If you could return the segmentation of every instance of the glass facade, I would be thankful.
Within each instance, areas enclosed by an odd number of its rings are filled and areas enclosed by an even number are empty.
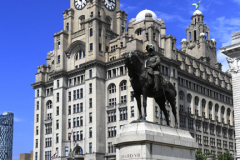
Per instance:
[[[14,114],[10,112],[5,112],[1,115],[0,116],[0,160],[12,160],[12,156],[13,140],[13,126]]]

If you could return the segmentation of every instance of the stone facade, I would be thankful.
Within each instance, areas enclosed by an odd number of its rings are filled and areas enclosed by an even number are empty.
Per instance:
[[[30,154],[28,153],[26,153],[20,154],[20,160],[33,160],[33,152],[32,150]]]
[[[150,43],[155,46],[155,50],[161,57],[161,65],[160,70],[163,76],[174,84],[178,93],[177,104],[179,128],[190,131],[191,135],[196,139],[203,152],[210,151],[214,154],[222,153],[228,150],[235,152],[234,127],[232,97],[231,76],[221,71],[221,64],[216,62],[216,41],[210,40],[210,30],[203,21],[203,16],[196,14],[192,17],[193,21],[191,26],[195,25],[200,28],[194,41],[188,39],[181,42],[182,50],[176,49],[176,38],[171,35],[166,35],[166,27],[163,20],[157,18],[151,10],[142,10],[136,18],[130,20],[126,29],[127,14],[120,10],[120,0],[106,1],[90,0],[82,10],[77,10],[74,5],[74,0],[70,0],[71,8],[63,11],[64,30],[54,34],[54,50],[47,54],[47,63],[38,67],[34,84],[32,84],[35,91],[34,154],[35,159],[49,159],[57,150],[58,154],[55,159],[64,160],[73,158],[80,159],[114,159],[116,155],[116,150],[113,144],[116,135],[122,126],[130,123],[138,118],[138,112],[135,101],[132,95],[132,91],[122,55],[130,51],[134,51],[142,55],[146,53],[146,45]],[[149,98],[147,110],[147,120],[160,124],[166,124],[162,113],[154,100]],[[169,104],[165,103],[170,115],[171,126],[175,126]],[[116,9],[111,11],[104,6],[115,3]],[[189,31],[194,32],[194,27],[188,27],[187,36]],[[202,33],[208,32],[208,39]]]
[[[239,104],[240,106],[239,95],[239,91],[240,73],[239,75],[240,67],[240,62],[239,64],[240,58],[240,31],[236,32],[232,35],[232,45],[221,48],[220,51],[231,58],[227,58],[227,60],[229,64],[230,69],[227,72],[231,73],[232,75],[233,92],[234,110],[235,117],[234,118],[235,122],[236,142],[236,151],[237,159],[240,159],[240,131],[239,127],[240,119],[238,118],[238,114],[240,111]]]

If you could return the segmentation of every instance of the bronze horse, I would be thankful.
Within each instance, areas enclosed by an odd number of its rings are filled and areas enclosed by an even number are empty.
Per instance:
[[[135,53],[134,52],[130,52],[129,54],[124,56],[125,60],[125,64],[128,69],[128,74],[130,78],[131,84],[133,88],[134,92],[134,96],[137,102],[137,104],[139,112],[139,116],[138,121],[145,120],[147,115],[146,111],[147,103],[147,97],[149,97],[154,98],[156,102],[164,113],[167,123],[168,126],[170,126],[169,121],[167,110],[166,111],[165,105],[166,99],[169,102],[172,108],[172,111],[175,118],[175,125],[177,126],[176,105],[176,100],[175,98],[177,94],[174,86],[168,81],[161,77],[159,81],[161,83],[159,86],[158,92],[154,91],[153,89],[154,85],[153,84],[149,84],[148,78],[151,78],[144,67],[143,63],[139,56]],[[141,95],[143,95],[143,105],[144,111],[142,117],[141,100]],[[146,75],[148,76],[143,76],[141,75]]]

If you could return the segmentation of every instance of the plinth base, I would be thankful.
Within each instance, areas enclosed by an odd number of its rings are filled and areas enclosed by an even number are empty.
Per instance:
[[[179,160],[195,160],[195,151],[198,147],[198,145],[192,137],[188,131],[178,129],[151,123],[145,122],[141,122],[139,123],[133,123],[126,125],[122,127],[120,132],[117,136],[115,140],[116,152],[116,159],[119,160],[129,160],[127,159],[136,160]]]

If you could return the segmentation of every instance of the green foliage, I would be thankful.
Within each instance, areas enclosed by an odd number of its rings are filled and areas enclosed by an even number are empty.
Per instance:
[[[206,160],[211,153],[212,152],[209,152],[202,154],[202,151],[201,150],[197,150],[195,154],[195,156],[196,160]]]
[[[234,160],[234,158],[230,155],[229,151],[225,152],[224,154],[216,156],[218,157],[218,160]]]

